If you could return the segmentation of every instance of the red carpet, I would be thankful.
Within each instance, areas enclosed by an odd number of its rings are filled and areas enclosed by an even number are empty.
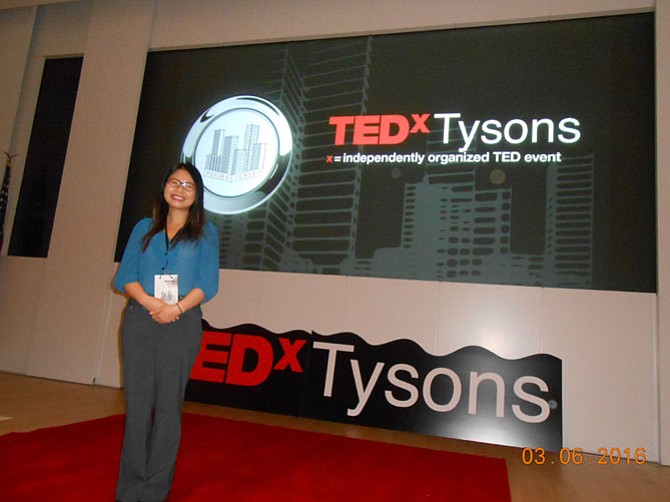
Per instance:
[[[181,449],[169,502],[266,501],[308,502],[411,501],[510,501],[505,460],[373,442],[190,414],[185,414]],[[0,437],[0,500],[5,502],[65,501],[113,502],[124,416],[117,415],[101,419],[25,433],[11,433]]]

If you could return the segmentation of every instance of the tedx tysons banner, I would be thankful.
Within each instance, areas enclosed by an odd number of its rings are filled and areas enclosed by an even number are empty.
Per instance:
[[[291,415],[519,447],[538,447],[558,451],[562,446],[562,364],[560,359],[546,354],[538,354],[516,360],[506,360],[481,347],[470,346],[444,356],[435,356],[427,353],[412,340],[399,340],[377,346],[370,345],[354,333],[340,333],[327,336],[298,330],[277,334],[252,324],[217,330],[204,321],[204,335],[201,349],[193,369],[187,392],[188,400]]]

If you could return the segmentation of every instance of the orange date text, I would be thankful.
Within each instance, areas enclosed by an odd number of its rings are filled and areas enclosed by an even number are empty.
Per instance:
[[[642,465],[646,463],[647,459],[645,448],[639,447],[634,449],[630,448],[607,447],[601,447],[597,449],[597,454],[584,453],[583,448],[562,448],[557,454],[550,452],[546,452],[544,448],[524,448],[522,451],[522,462],[526,465],[561,464],[562,465],[606,465],[633,464]]]

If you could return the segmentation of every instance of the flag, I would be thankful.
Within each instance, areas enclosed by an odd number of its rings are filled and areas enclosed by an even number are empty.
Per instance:
[[[4,240],[4,223],[6,210],[8,202],[8,197],[10,176],[11,162],[12,156],[5,152],[6,156],[5,170],[1,188],[0,189],[0,249],[1,251]]]

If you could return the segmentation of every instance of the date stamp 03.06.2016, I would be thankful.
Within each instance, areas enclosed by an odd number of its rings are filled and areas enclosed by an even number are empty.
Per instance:
[[[646,449],[641,447],[635,448],[601,447],[597,449],[597,453],[585,453],[582,448],[562,448],[558,453],[554,452],[546,452],[544,448],[525,448],[521,451],[522,461],[525,465],[543,465],[547,464],[574,465],[616,465],[623,464],[642,465],[647,462]]]

